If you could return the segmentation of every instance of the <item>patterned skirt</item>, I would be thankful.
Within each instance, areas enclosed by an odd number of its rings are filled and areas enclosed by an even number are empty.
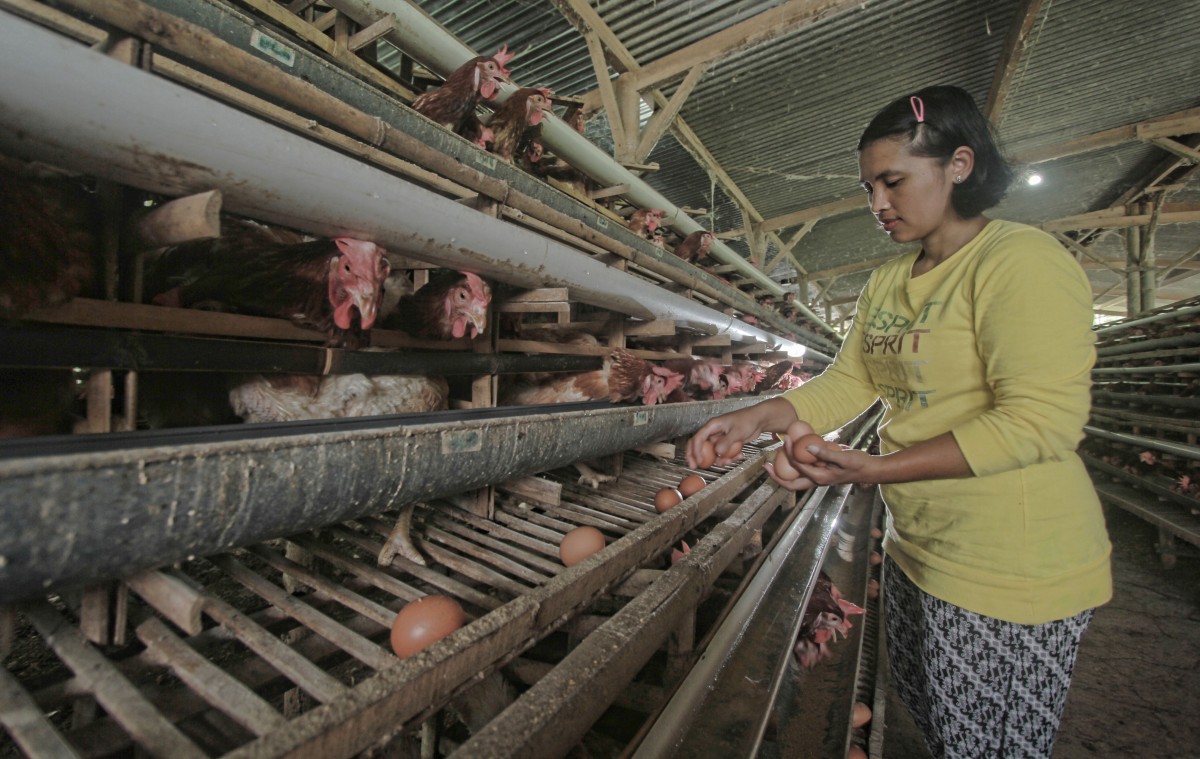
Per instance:
[[[1073,617],[1036,625],[1022,625],[979,615],[933,597],[916,587],[890,559],[886,565],[884,595],[888,652],[893,683],[923,734],[934,757],[1049,759],[1062,714],[1081,637],[1095,612],[1091,608]]]

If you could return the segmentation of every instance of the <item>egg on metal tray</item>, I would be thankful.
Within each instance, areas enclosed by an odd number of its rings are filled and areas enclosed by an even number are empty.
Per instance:
[[[428,595],[410,602],[401,609],[393,623],[390,638],[392,649],[401,658],[409,657],[465,625],[467,615],[455,599],[442,595]]]
[[[661,514],[679,504],[685,497],[679,489],[667,487],[661,489],[656,493],[654,505],[657,512]]]
[[[559,553],[561,562],[568,567],[574,566],[605,547],[605,538],[599,529],[591,526],[581,526],[570,531],[560,540]]]
[[[685,499],[705,488],[705,481],[701,476],[694,474],[683,478],[677,488]]]

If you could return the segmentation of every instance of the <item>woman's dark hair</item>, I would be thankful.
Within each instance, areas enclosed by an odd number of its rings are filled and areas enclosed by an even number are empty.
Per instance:
[[[902,97],[889,104],[874,117],[861,136],[857,149],[861,152],[866,145],[881,139],[900,137],[907,139],[910,151],[915,155],[934,158],[945,164],[950,161],[956,148],[967,145],[974,150],[974,169],[964,182],[953,187],[950,201],[960,217],[971,218],[996,205],[1004,196],[1014,176],[1014,171],[999,151],[990,126],[969,94],[959,87],[939,85],[925,88]],[[915,96],[922,104],[923,122],[919,122],[913,100]]]

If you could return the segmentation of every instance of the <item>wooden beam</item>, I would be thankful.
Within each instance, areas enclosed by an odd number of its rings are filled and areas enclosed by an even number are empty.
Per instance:
[[[825,279],[831,277],[836,277],[868,270],[873,269],[895,258],[897,254],[833,268],[809,273],[810,280]]]
[[[1184,135],[1200,131],[1200,107],[1183,111],[1054,143],[1017,154],[1012,157],[1014,163],[1035,164],[1108,147],[1135,140]]]
[[[394,15],[386,14],[368,26],[351,35],[346,46],[352,51],[357,51],[384,36],[396,28],[396,21]]]
[[[994,75],[985,109],[985,116],[992,125],[999,124],[999,117],[1010,92],[1015,74],[1023,59],[1034,24],[1041,11],[1043,0],[1022,0],[1016,12],[1016,17],[1007,37],[1004,49]]]
[[[700,63],[692,68],[665,106],[657,109],[644,129],[634,153],[634,161],[644,161],[649,155],[653,148],[678,114],[683,104],[707,69],[708,63]]]
[[[1188,146],[1174,140],[1164,137],[1157,137],[1149,140],[1149,142],[1183,159],[1190,165],[1200,163],[1200,152]]]
[[[855,195],[850,197],[816,206],[803,209],[779,216],[763,220],[762,225],[763,230],[772,231],[820,220],[832,216],[838,215],[862,208],[866,206],[865,196]]]
[[[841,13],[861,6],[860,0],[790,0],[780,5],[713,34],[644,66],[635,78],[639,90],[644,90],[666,81],[698,64],[711,62],[776,39]],[[592,111],[599,104],[593,90],[583,96]]]
[[[1121,276],[1125,277],[1125,272],[1123,268],[1099,256],[1083,245],[1061,233],[1054,233],[1053,236],[1062,244],[1070,250],[1076,253],[1077,257],[1082,256],[1086,257]]]
[[[807,222],[791,237],[791,239],[781,246],[777,254],[766,266],[764,270],[769,272],[775,268],[783,258],[790,254],[794,253],[796,245],[816,226],[817,220]],[[799,265],[799,260],[795,259],[795,264]]]
[[[640,127],[641,95],[629,78],[630,73],[620,74],[615,83],[615,93],[618,112],[609,111],[608,115],[610,123],[614,120],[614,116],[619,115],[623,142],[614,145],[616,160],[636,162],[635,152],[637,147]]]
[[[1135,227],[1148,224],[1151,220],[1151,214],[1128,214],[1124,208],[1117,208],[1082,214],[1045,222],[1037,226],[1049,232],[1085,229],[1109,229]],[[1158,219],[1159,224],[1184,223],[1200,221],[1200,203],[1169,203],[1163,205],[1163,210]]]
[[[608,64],[601,41],[594,31],[589,30],[582,33],[588,48],[592,63],[598,82],[598,88],[608,114],[608,121],[612,135],[616,152],[620,152],[620,147],[626,143],[624,129],[620,113],[615,88],[609,76]]]

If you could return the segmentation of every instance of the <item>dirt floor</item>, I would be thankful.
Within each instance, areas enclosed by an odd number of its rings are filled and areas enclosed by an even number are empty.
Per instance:
[[[1200,757],[1200,557],[1182,555],[1172,569],[1165,569],[1156,551],[1157,531],[1152,526],[1122,510],[1106,510],[1113,549],[1114,599],[1099,609],[1083,640],[1053,759],[1169,757]],[[883,759],[921,759],[928,756],[921,737],[893,693],[887,708]]]

